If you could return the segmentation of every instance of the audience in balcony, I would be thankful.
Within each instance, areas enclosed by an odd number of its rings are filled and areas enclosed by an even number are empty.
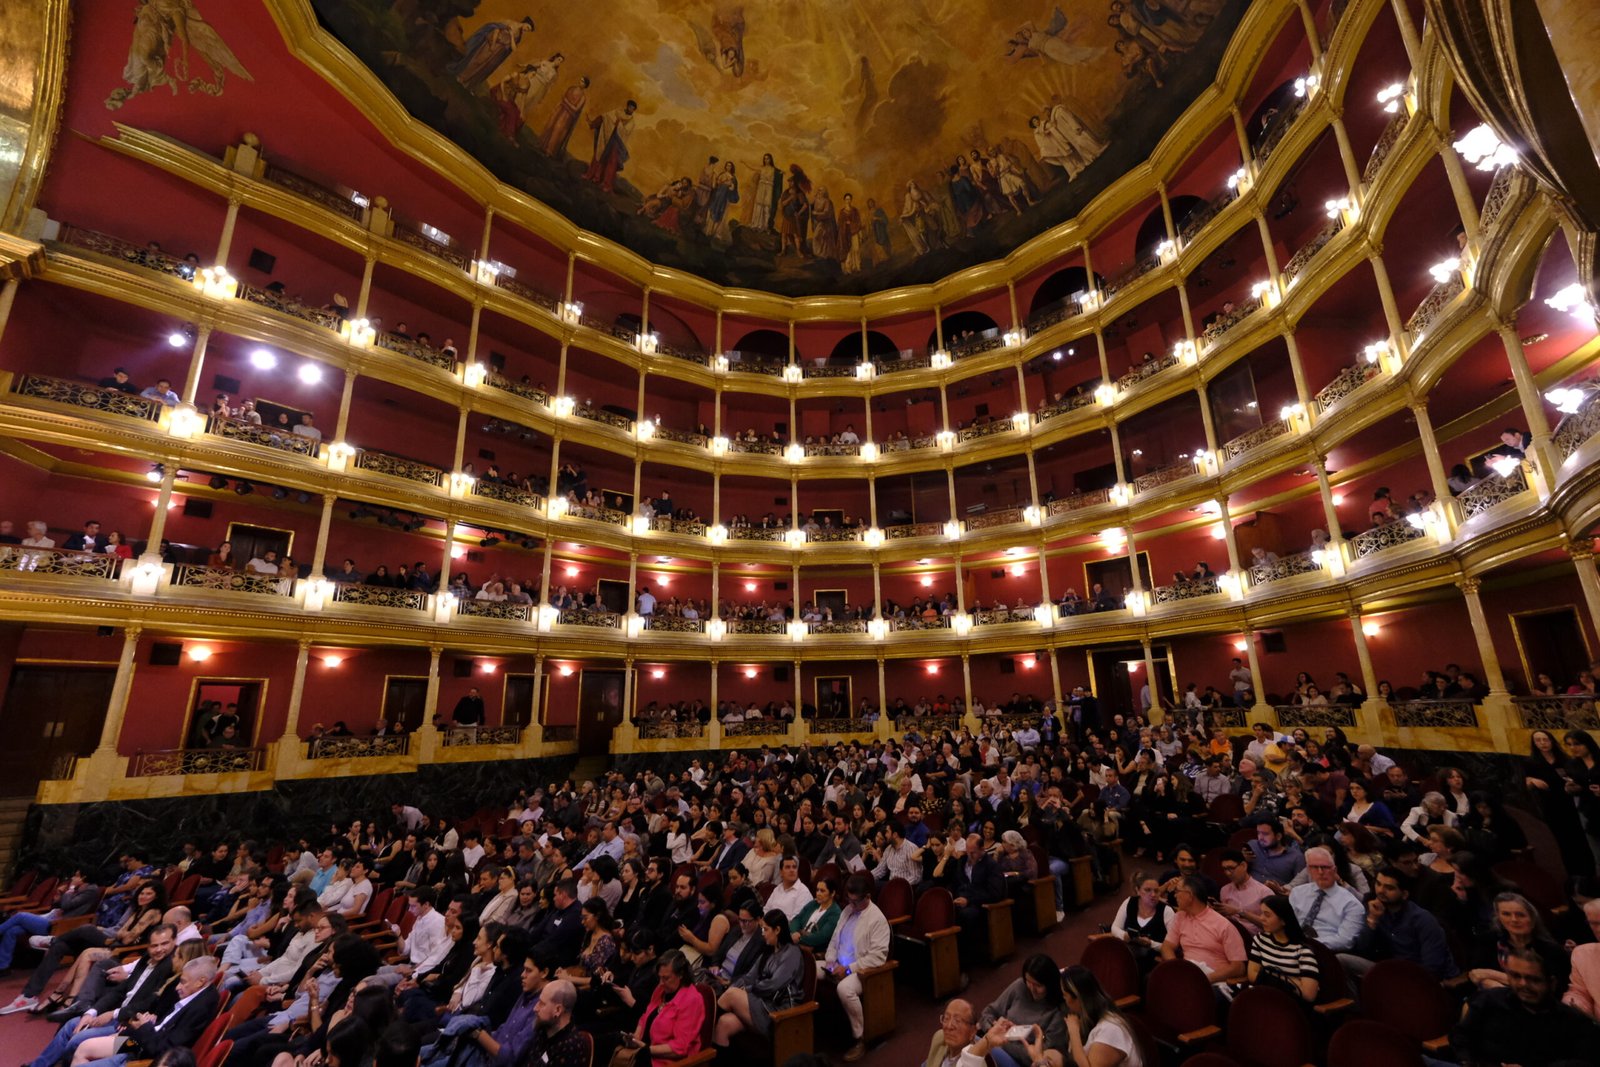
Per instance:
[[[148,399],[156,400],[168,407],[174,407],[182,402],[180,396],[172,390],[170,380],[161,377],[155,384],[142,390],[139,395]]]
[[[141,390],[131,379],[127,370],[122,367],[117,367],[110,376],[100,379],[98,383],[99,388],[114,390],[132,395],[141,395]]]

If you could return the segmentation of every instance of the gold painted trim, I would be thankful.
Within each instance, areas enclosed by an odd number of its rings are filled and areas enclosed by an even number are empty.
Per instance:
[[[383,684],[378,721],[383,722],[388,722],[387,707],[391,680],[407,680],[423,682],[425,687],[429,679],[429,675],[389,674],[385,674]],[[432,724],[428,718],[428,710],[425,703],[423,710],[423,720],[418,726],[423,726]]]
[[[1535,681],[1518,620],[1538,615],[1553,615],[1565,612],[1572,616],[1576,630],[1582,638],[1587,659],[1594,660],[1593,649],[1588,630],[1583,621],[1584,615],[1575,604],[1567,603],[1507,613],[1523,673],[1524,684],[1531,689]]]
[[[0,230],[16,232],[23,229],[23,224],[36,202],[57,139],[64,109],[70,35],[71,0],[43,0],[44,43],[38,54],[38,67],[34,80],[36,92],[27,124],[27,143],[10,196],[0,212]]]
[[[196,675],[192,679],[179,742],[175,747],[180,750],[187,750],[191,726],[197,703],[198,690],[202,684],[211,683],[229,684],[234,683],[258,683],[260,687],[256,706],[252,715],[253,719],[249,745],[243,747],[252,748],[257,746],[261,722],[266,704],[270,678],[257,677]]]
[[[115,669],[120,665],[119,661],[101,660],[85,660],[46,658],[19,658],[12,662],[17,666],[58,666],[81,667],[109,667]]]

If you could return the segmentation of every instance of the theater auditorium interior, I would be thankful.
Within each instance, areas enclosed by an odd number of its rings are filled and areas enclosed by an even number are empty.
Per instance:
[[[1385,1067],[1600,1064],[1600,336],[1600,8],[1584,0],[819,0],[616,0],[601,7],[532,0],[12,0],[0,34],[0,1057],[34,1067],[673,1067],[863,1063],[941,1067]]]

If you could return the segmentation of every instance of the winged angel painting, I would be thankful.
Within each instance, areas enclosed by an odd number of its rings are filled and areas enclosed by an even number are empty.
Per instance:
[[[601,23],[590,5],[528,0],[311,0],[323,23],[386,84],[413,114],[464,147],[502,178],[584,227],[657,262],[728,284],[788,293],[861,292],[925,281],[1005,252],[1070,216],[1147,153],[1168,123],[1208,84],[1247,0],[810,0],[755,5],[747,0],[609,0]],[[161,24],[158,42],[177,48],[176,26]],[[192,11],[187,0],[147,0],[147,4]]]
[[[251,82],[253,78],[191,0],[138,0],[134,12],[134,28],[123,76],[126,86],[116,88],[106,100],[106,108],[115,110],[134,97],[166,85],[175,96],[181,84],[191,93],[220,96],[228,73]],[[200,76],[191,65],[196,57],[209,69],[210,78]]]

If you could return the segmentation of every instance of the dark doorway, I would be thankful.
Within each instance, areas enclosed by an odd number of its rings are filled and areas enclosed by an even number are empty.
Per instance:
[[[844,513],[842,509],[825,508],[813,510],[812,516],[819,526],[828,525],[835,529],[842,529],[844,525]]]
[[[1106,591],[1119,598],[1124,597],[1132,588],[1132,571],[1127,555],[1120,555],[1106,559],[1084,562],[1086,596],[1092,596],[1093,586],[1100,583]],[[1148,555],[1142,550],[1139,554],[1142,587],[1149,591],[1154,585]]]
[[[608,754],[613,729],[622,720],[625,686],[624,673],[621,669],[601,670],[586,670],[580,673],[578,709],[578,730],[579,752],[581,756]]]
[[[852,714],[852,682],[850,676],[830,676],[815,678],[815,703],[818,718],[849,718]]]
[[[20,665],[14,668],[6,693],[3,711],[8,743],[0,749],[0,796],[33,796],[43,778],[63,756],[87,757],[98,743],[115,675],[112,669]]]
[[[527,726],[532,722],[535,680],[533,675],[517,674],[507,674],[505,681],[505,691],[502,715],[502,724],[509,725]]]
[[[232,553],[235,559],[241,561],[241,567],[251,559],[263,557],[266,550],[276,552],[280,561],[291,553],[294,531],[230,522],[227,537],[232,546]]]
[[[814,603],[819,610],[831,610],[831,618],[835,620],[841,620],[845,619],[848,606],[848,596],[846,591],[841,589],[831,589],[827,590],[815,590],[814,595]]]
[[[409,677],[391,676],[386,679],[381,718],[390,723],[403,726],[406,732],[412,732],[422,725],[426,704],[428,683],[426,677]]]
[[[631,609],[628,593],[628,585],[626,581],[611,579],[601,579],[598,583],[598,597],[605,610],[617,614],[627,614]]]
[[[1588,641],[1576,607],[1569,604],[1543,610],[1513,613],[1511,618],[1525,676],[1524,685],[1530,687],[1540,673],[1548,674],[1558,686],[1565,687],[1576,680],[1580,671],[1587,669],[1591,658]]]
[[[1095,695],[1101,706],[1102,722],[1109,722],[1113,713],[1129,714],[1139,709],[1141,690],[1146,683],[1142,647],[1133,645],[1091,651],[1092,677]],[[1155,683],[1151,694],[1163,707],[1171,708],[1173,700],[1173,686],[1166,645],[1152,645],[1152,658],[1155,669]],[[1130,663],[1136,668],[1130,671]]]
[[[259,709],[265,680],[241,678],[210,678],[200,677],[193,680],[188,717],[182,737],[181,747],[196,749],[224,747],[254,747],[259,721]],[[234,728],[230,734],[227,729],[230,724]]]

